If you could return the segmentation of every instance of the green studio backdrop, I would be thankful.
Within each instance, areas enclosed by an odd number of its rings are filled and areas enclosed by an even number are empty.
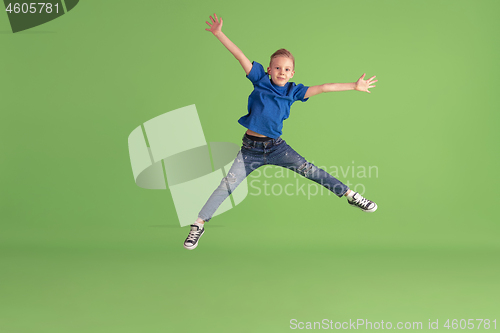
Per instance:
[[[284,332],[299,328],[326,319],[333,331],[336,323],[369,322],[380,325],[421,322],[408,330],[430,331],[429,324],[438,321],[439,330],[450,330],[443,325],[472,321],[474,328],[493,330],[500,318],[498,194],[499,179],[497,78],[499,74],[498,14],[500,7],[497,1],[268,1],[239,2],[229,1],[101,1],[85,0],[63,15],[39,26],[13,33],[7,14],[0,14],[1,70],[0,263],[0,332],[54,333],[211,332]],[[267,66],[270,55],[279,48],[288,48],[296,58],[294,82],[312,85],[333,82],[354,82],[364,73],[379,80],[370,94],[352,91],[322,94],[292,106],[290,118],[284,122],[283,138],[304,157],[350,184],[380,206],[375,214],[365,214],[292,173],[266,166],[252,181],[246,200],[210,221],[198,248],[190,252],[181,247],[189,229],[180,227],[170,190],[146,190],[135,185],[127,144],[129,133],[150,119],[188,105],[195,104],[206,141],[240,144],[245,129],[236,122],[245,113],[252,86],[237,61],[206,29],[205,21],[215,12],[224,19],[223,31],[250,58]],[[361,325],[360,330],[376,329]]]

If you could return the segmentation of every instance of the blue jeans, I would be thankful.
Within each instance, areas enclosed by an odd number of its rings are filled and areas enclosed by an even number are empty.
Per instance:
[[[245,135],[243,138],[242,146],[229,171],[227,176],[223,178],[220,184],[210,197],[197,216],[205,221],[209,221],[217,209],[222,203],[251,172],[264,165],[277,165],[291,170],[323,186],[334,193],[341,198],[349,189],[347,186],[332,176],[322,169],[317,167],[309,162],[288,145],[281,137],[263,142],[255,141],[249,138]]]

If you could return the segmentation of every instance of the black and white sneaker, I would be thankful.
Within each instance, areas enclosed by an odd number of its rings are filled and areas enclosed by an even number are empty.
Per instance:
[[[204,231],[204,227],[200,227],[197,225],[193,224],[192,226],[191,224],[191,229],[189,234],[184,243],[184,248],[191,250],[195,249],[197,247],[199,239],[203,234],[205,230]]]
[[[362,211],[367,212],[373,212],[377,210],[377,206],[376,203],[366,199],[356,192],[350,201],[348,197],[348,202],[351,206],[360,208]]]

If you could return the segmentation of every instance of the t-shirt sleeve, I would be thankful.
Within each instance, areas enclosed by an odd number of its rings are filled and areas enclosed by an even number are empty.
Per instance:
[[[264,70],[263,66],[259,63],[255,61],[253,61],[252,64],[252,68],[248,75],[246,76],[251,82],[255,84],[257,82],[263,77],[268,74],[264,71]]]
[[[304,102],[308,100],[309,98],[304,99],[304,97],[309,87],[302,84],[299,84],[294,87],[293,96],[294,101],[300,100],[300,101]]]

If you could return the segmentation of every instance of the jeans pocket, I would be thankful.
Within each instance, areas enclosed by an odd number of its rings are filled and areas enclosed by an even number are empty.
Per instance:
[[[245,149],[250,150],[254,148],[254,147],[245,142],[242,142],[242,149]]]

